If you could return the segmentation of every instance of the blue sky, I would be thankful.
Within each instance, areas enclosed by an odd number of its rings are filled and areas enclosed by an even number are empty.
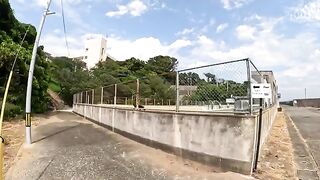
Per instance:
[[[229,60],[250,57],[260,70],[273,70],[276,76],[283,99],[300,98],[304,97],[304,88],[307,88],[307,97],[320,97],[320,82],[318,78],[320,73],[320,0],[196,0],[70,0],[64,0],[64,6],[66,18],[68,40],[70,47],[70,56],[81,56],[84,52],[83,44],[86,38],[100,34],[108,35],[108,54],[120,60],[132,57],[140,58],[144,60],[160,54],[175,56],[179,61],[179,69]],[[52,0],[51,10],[57,14],[48,16],[40,42],[45,46],[45,50],[55,55],[68,55],[65,47],[61,14],[60,0]],[[42,12],[46,4],[46,0],[10,0],[11,4],[19,20],[38,26]]]

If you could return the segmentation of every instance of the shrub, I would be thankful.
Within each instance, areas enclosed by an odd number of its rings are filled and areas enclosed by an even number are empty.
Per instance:
[[[16,104],[8,103],[7,101],[4,113],[4,119],[6,120],[10,120],[8,119],[13,118],[21,114],[23,111],[20,106],[14,105]],[[2,102],[0,100],[0,102],[2,106]],[[0,109],[1,111],[1,107],[0,105]]]

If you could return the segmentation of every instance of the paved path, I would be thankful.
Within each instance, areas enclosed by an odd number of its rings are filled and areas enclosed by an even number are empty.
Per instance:
[[[316,173],[320,174],[319,173],[320,161],[320,110],[315,108],[306,108],[300,107],[285,106],[285,110],[292,120],[294,124],[297,129],[297,132],[295,132],[291,129],[290,133],[293,140],[293,145],[295,150],[296,158],[299,167],[301,171],[300,172],[302,174],[308,174],[309,169],[309,175],[313,175],[317,176]],[[302,139],[302,141],[299,142],[299,139]],[[306,169],[307,171],[302,171]],[[298,170],[298,176],[299,172]],[[290,129],[290,124],[289,127]]]
[[[18,180],[22,179],[26,180],[31,179],[82,179],[146,179],[150,180],[157,179],[252,179],[252,178],[233,173],[213,173],[214,169],[197,163],[185,160],[175,156],[140,144],[109,131],[86,120],[69,112],[55,112],[46,116],[42,116],[40,125],[33,130],[33,145],[25,145],[21,148],[15,163],[6,175],[6,179],[11,179]]]

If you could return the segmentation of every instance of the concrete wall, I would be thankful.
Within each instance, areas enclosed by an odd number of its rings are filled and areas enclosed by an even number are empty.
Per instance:
[[[298,99],[294,100],[298,103],[292,105],[295,105],[293,106],[302,107],[313,107],[320,108],[320,98],[314,98],[312,99]]]
[[[261,142],[260,151],[267,138],[272,127],[272,126],[277,114],[277,105],[274,105],[268,109],[264,110],[262,114],[262,118],[261,135],[261,139],[260,144]],[[257,113],[256,119],[257,118],[258,121],[259,116]]]
[[[96,105],[80,104],[74,104],[73,111],[78,114],[88,118],[107,127],[112,130],[133,139],[154,147],[194,160],[199,161],[206,164],[213,165],[224,171],[233,171],[247,174],[251,173],[254,147],[256,119],[255,116],[241,115],[226,115],[180,113],[159,111],[137,111],[130,109],[126,109],[114,108]]]

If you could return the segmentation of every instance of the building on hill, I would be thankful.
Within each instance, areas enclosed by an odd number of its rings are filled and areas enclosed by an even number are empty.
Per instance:
[[[105,61],[107,59],[107,55],[106,51],[107,47],[107,42],[106,38],[102,35],[101,36],[88,38],[85,42],[85,52],[83,57],[83,61],[87,64],[88,69],[90,69],[96,65],[94,64],[96,64],[101,61]]]

